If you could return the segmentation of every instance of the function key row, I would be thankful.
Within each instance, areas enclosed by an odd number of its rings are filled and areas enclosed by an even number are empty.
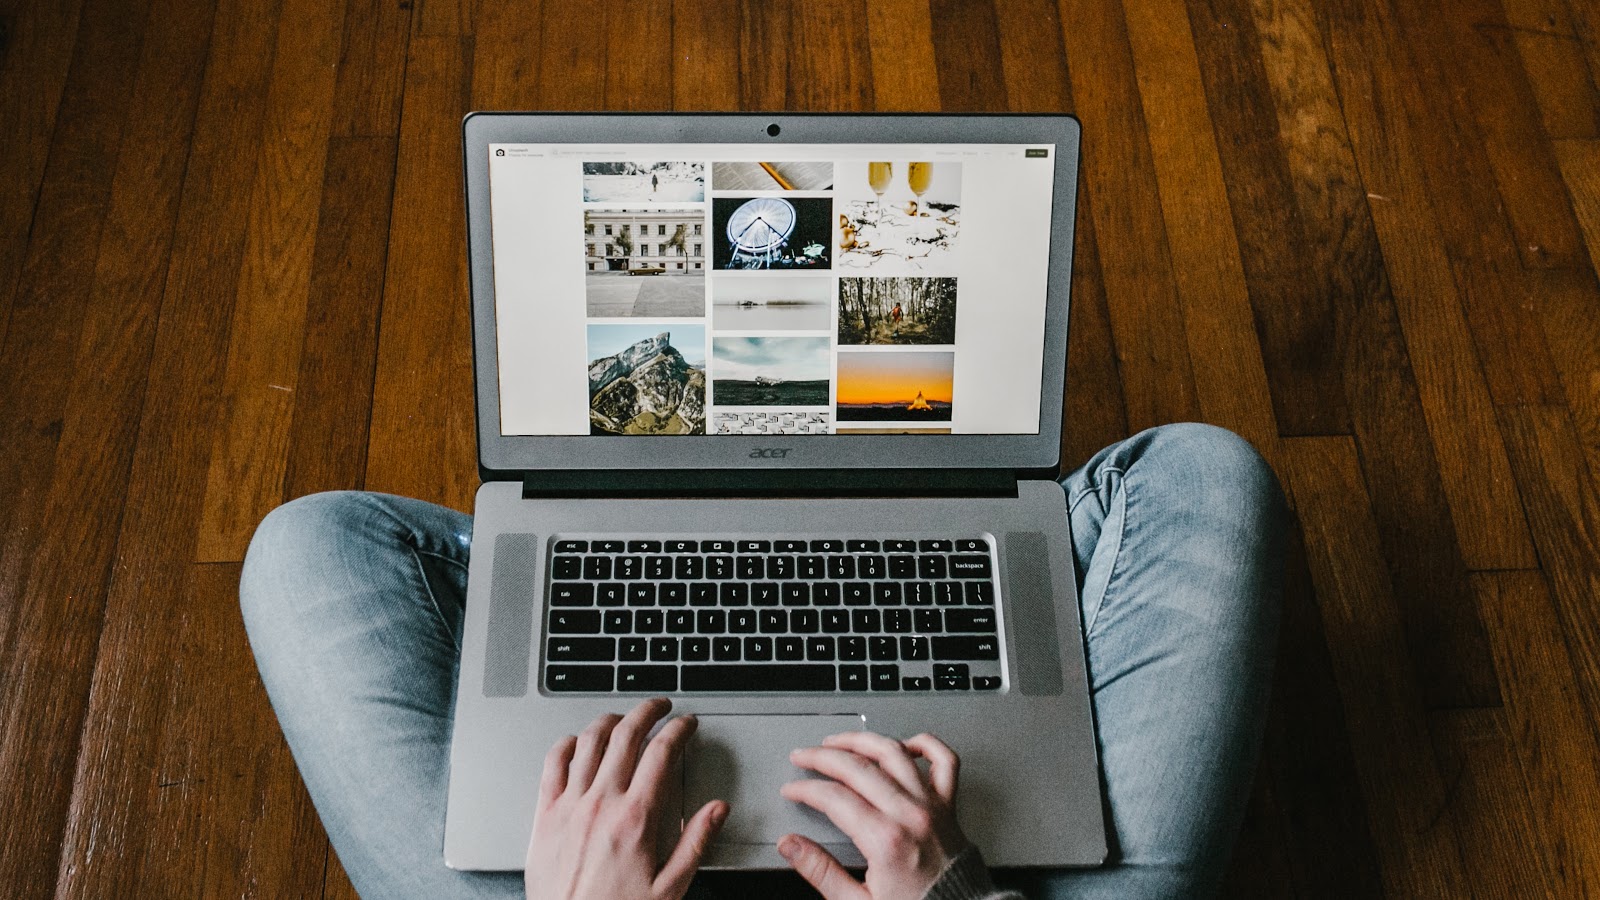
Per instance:
[[[989,555],[835,555],[705,555],[588,555],[562,554],[552,557],[551,570],[555,580],[712,580],[756,580],[764,578],[787,580],[902,579],[989,579],[994,573]]]
[[[948,553],[953,552],[988,553],[988,542],[981,539],[888,539],[732,540],[724,539],[702,540],[634,540],[606,539],[602,540],[559,540],[554,547],[557,553],[633,554],[650,553],[684,554],[691,553],[881,553]]]

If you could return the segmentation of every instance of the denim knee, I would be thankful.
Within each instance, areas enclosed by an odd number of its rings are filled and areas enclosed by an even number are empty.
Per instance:
[[[1173,553],[1191,552],[1196,556],[1234,569],[1235,577],[1257,583],[1264,589],[1210,594],[1211,601],[1244,606],[1240,608],[1210,610],[1211,615],[1226,620],[1239,615],[1264,626],[1277,622],[1278,593],[1285,539],[1291,521],[1281,486],[1272,469],[1250,443],[1227,429],[1199,423],[1180,423],[1153,428],[1131,439],[1138,445],[1126,471],[1126,489],[1141,498],[1165,523],[1185,530],[1190,548],[1172,546]]]
[[[370,515],[366,494],[354,491],[338,491],[307,495],[285,503],[271,511],[258,526],[248,548],[241,573],[240,600],[247,628],[252,630],[312,589],[312,571],[326,577],[337,564],[337,556],[350,536]]]

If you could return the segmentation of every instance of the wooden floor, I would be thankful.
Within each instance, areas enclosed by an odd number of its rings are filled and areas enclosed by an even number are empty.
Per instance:
[[[237,610],[238,565],[255,522],[280,501],[320,489],[366,487],[467,507],[476,481],[460,173],[459,119],[468,109],[1072,111],[1085,133],[1064,455],[1075,466],[1101,445],[1157,423],[1204,419],[1246,435],[1276,467],[1298,512],[1273,718],[1228,894],[1265,897],[1600,896],[1600,306],[1600,8],[1591,0],[931,0],[711,3],[466,0],[0,0],[0,886],[12,897],[350,897],[350,888],[329,849],[256,678]]]

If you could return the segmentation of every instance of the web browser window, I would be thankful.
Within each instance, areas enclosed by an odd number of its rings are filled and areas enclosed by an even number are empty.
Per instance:
[[[1052,145],[751,144],[597,145],[491,144],[489,171],[502,434],[510,435],[669,435],[1034,434],[1038,433],[1055,149]]]

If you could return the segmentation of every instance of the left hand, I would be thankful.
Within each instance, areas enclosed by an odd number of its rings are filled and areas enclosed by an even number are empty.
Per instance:
[[[690,819],[668,861],[657,868],[657,825],[663,812],[664,789],[697,722],[692,716],[674,718],[646,745],[649,732],[672,709],[669,701],[657,698],[640,703],[624,717],[608,714],[597,719],[579,737],[565,737],[548,752],[541,782],[534,826],[526,861],[525,886],[529,900],[559,900],[631,898],[678,900],[684,896],[703,856],[726,817],[729,805],[719,799],[707,803]]]

